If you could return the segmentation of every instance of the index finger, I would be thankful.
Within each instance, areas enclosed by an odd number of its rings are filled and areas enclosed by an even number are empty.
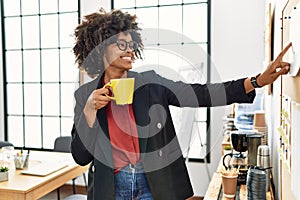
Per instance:
[[[100,88],[98,89],[101,95],[102,94],[108,94],[109,93],[109,89],[107,88]]]
[[[277,62],[281,61],[286,52],[287,52],[292,45],[292,42],[290,42],[280,53],[276,59],[275,62]]]

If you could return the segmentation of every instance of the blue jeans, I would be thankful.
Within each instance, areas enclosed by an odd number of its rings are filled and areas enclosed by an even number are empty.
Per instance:
[[[141,163],[136,164],[133,168],[133,166],[129,165],[124,168],[115,175],[115,184],[116,200],[153,200],[153,198],[147,182],[147,180]]]

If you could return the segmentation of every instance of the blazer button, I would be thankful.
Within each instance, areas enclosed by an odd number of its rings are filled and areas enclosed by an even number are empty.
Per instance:
[[[162,127],[161,123],[157,123],[157,128],[159,129],[163,128]]]
[[[163,154],[162,150],[159,150],[158,154],[161,158]]]
[[[91,169],[93,173],[95,170],[94,164]]]

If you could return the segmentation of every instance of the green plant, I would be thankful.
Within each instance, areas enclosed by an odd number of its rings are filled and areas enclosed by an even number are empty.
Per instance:
[[[8,167],[0,166],[0,172],[5,172],[9,170]]]
[[[231,146],[226,146],[225,145],[224,150],[231,150]]]

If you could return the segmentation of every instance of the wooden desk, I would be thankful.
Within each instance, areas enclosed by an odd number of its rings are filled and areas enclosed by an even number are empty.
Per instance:
[[[72,157],[70,153],[44,152],[32,151],[30,154],[29,163],[29,167],[35,165],[41,161],[51,160],[56,161],[66,161],[69,163],[67,167],[61,169],[53,173],[43,177],[38,176],[26,175],[21,174],[21,170],[16,170],[15,174],[9,177],[9,180],[4,182],[0,182],[0,200],[6,200],[10,199],[17,200],[33,200],[38,199],[50,192],[58,188],[70,180],[85,172],[88,168],[88,166],[83,167],[78,165],[74,162]]]

